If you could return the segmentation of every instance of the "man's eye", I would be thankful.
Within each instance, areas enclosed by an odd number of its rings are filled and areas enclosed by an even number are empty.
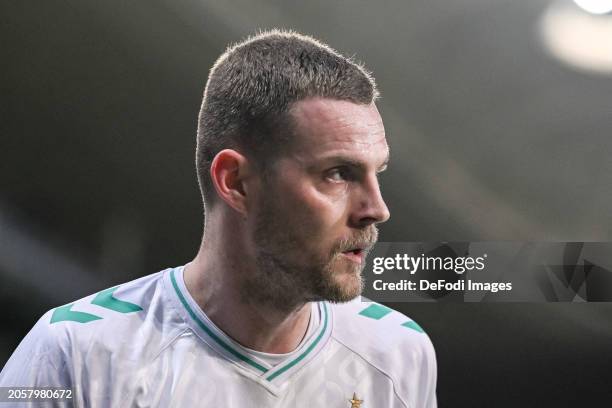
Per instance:
[[[350,170],[344,167],[338,167],[332,169],[327,172],[326,177],[329,180],[337,182],[340,181],[346,181],[351,179],[351,177]]]

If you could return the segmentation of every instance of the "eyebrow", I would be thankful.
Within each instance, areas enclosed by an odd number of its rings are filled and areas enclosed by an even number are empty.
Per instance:
[[[363,161],[354,159],[354,158],[341,155],[330,156],[321,160],[327,162],[335,162],[340,164],[349,166],[361,169],[363,169],[367,167]],[[388,164],[390,158],[390,154],[388,150],[386,157],[384,161],[377,169],[379,171],[384,170]]]

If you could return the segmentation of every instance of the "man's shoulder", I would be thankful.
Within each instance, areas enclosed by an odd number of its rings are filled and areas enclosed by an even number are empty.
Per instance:
[[[172,311],[173,305],[165,295],[169,269],[103,290],[67,304],[50,310],[43,315],[21,342],[3,369],[0,375],[0,385],[18,385],[22,386],[47,385],[65,386],[81,379],[83,375],[99,372],[106,376],[110,371],[130,373],[141,364],[152,360],[163,347],[174,339],[177,333],[184,329],[180,316]]]
[[[403,314],[387,306],[375,302],[365,301],[358,298],[350,302],[333,305],[334,313],[334,338],[348,348],[381,370],[387,372],[393,372],[404,369],[410,366],[409,362],[415,366],[425,363],[429,364],[428,360],[435,360],[435,353],[430,339],[422,327],[417,322]]]
[[[358,330],[362,330],[369,334],[376,335],[382,330],[386,339],[416,339],[426,337],[425,332],[421,326],[412,319],[400,312],[382,304],[368,300],[364,298],[357,298],[349,302],[344,303],[332,304],[337,327],[342,332],[349,329],[349,331]]]
[[[437,366],[434,348],[431,341],[421,325],[405,315],[379,303],[363,301],[359,298],[347,303],[333,305],[334,313],[333,338],[391,381],[397,395],[407,406],[422,407],[436,407],[435,394],[437,372]]]
[[[115,318],[122,317],[130,317],[139,312],[150,310],[150,306],[154,301],[156,292],[160,290],[161,281],[165,271],[161,271],[121,284],[104,289],[67,304],[55,308],[47,312],[49,325],[59,327],[69,327],[73,328],[86,327],[89,323],[104,324],[112,324]]]
[[[105,289],[64,305],[50,310],[42,316],[35,326],[38,337],[46,337],[40,340],[49,344],[53,343],[71,353],[94,349],[112,351],[116,348],[126,349],[126,345],[132,344],[135,351],[159,336],[166,337],[164,333],[171,329],[172,320],[168,316],[169,302],[163,298],[165,273],[169,270],[164,270],[118,285]]]

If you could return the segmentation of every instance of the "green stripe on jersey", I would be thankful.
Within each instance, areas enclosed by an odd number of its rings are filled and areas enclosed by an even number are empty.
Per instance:
[[[91,303],[107,309],[122,313],[127,313],[144,310],[139,306],[129,302],[119,300],[114,297],[113,294],[120,286],[116,286],[102,291],[97,294]]]
[[[382,305],[374,303],[360,312],[359,311],[359,315],[378,320],[382,318],[392,312],[392,309]]]
[[[401,326],[409,328],[421,333],[424,333],[424,331],[416,322],[412,321],[408,321],[404,323]]]
[[[80,323],[85,323],[96,320],[102,319],[101,317],[91,314],[83,312],[75,311],[70,310],[75,303],[72,303],[67,305],[59,307],[55,309],[51,317],[50,324],[51,324],[63,321],[72,321]]]
[[[113,293],[120,287],[116,286],[99,292],[90,303],[111,310],[122,313],[127,313],[144,310],[141,307],[132,303],[119,300],[113,297]],[[53,313],[50,322],[51,324],[63,321],[73,321],[81,323],[87,323],[91,321],[102,319],[102,317],[83,312],[73,311],[70,308],[75,304],[73,303],[56,308]]]

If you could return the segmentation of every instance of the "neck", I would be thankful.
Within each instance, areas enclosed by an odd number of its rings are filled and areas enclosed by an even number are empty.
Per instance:
[[[262,352],[281,354],[293,351],[299,344],[305,335],[309,322],[311,309],[308,302],[301,302],[281,309],[268,302],[260,302],[244,296],[243,284],[247,275],[251,273],[256,263],[247,256],[236,256],[239,244],[235,242],[224,244],[210,245],[204,243],[195,259],[186,266],[184,273],[185,284],[189,292],[199,306],[220,329],[243,346]]]

